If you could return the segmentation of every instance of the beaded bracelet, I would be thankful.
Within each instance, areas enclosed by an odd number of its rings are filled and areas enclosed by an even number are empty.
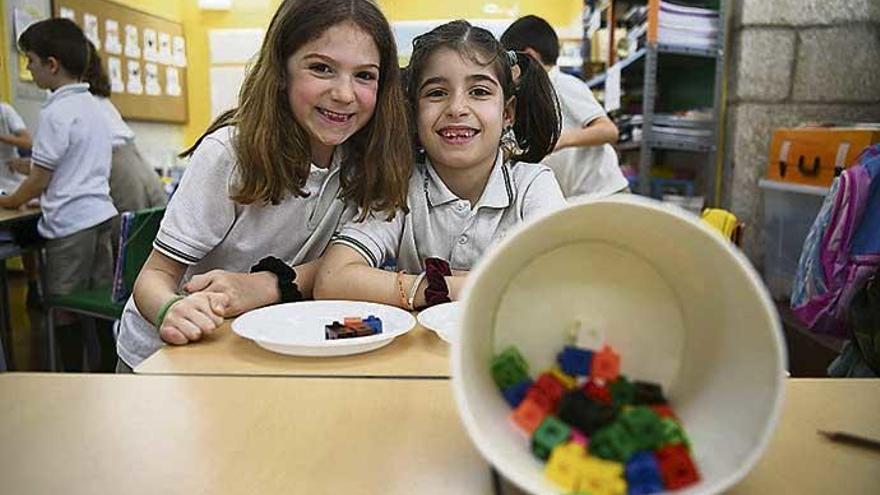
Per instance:
[[[399,299],[400,306],[406,309],[412,310],[407,303],[407,295],[405,290],[403,286],[403,276],[406,272],[402,270],[396,273],[396,284],[398,289]]]
[[[425,298],[427,306],[431,306],[452,301],[449,299],[449,289],[444,276],[451,276],[452,273],[448,262],[440,258],[427,258],[425,261],[425,274],[429,284],[425,290]]]

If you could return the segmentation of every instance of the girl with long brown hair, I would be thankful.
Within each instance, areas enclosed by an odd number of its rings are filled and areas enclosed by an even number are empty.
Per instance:
[[[273,17],[258,57],[243,83],[237,108],[221,115],[186,154],[191,159],[185,174],[170,203],[148,259],[124,312],[118,347],[120,372],[136,365],[165,343],[186,344],[212,332],[225,318],[271,302],[285,302],[310,297],[318,261],[335,229],[357,213],[389,216],[404,207],[412,154],[394,41],[388,22],[375,4],[368,0],[285,0]]]

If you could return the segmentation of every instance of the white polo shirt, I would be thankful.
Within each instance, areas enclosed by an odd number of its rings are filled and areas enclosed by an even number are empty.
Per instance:
[[[15,190],[18,186],[24,180],[25,176],[11,170],[5,163],[9,160],[20,157],[16,146],[0,142],[0,190],[4,191],[8,194]],[[26,130],[26,125],[22,119],[12,106],[6,103],[0,102],[0,135],[11,135]]]
[[[471,270],[490,247],[504,237],[511,228],[525,221],[565,206],[566,202],[551,170],[541,165],[526,163],[503,163],[499,154],[483,193],[476,205],[458,197],[447,188],[430,163],[417,164],[410,179],[408,198],[409,214],[399,213],[389,222],[382,217],[373,216],[362,222],[351,221],[333,238],[332,242],[344,244],[358,251],[372,267],[392,268],[418,274],[424,270],[424,260],[429,257],[438,257],[447,260],[453,270]]]
[[[616,152],[609,143],[598,146],[565,148],[547,156],[542,162],[553,170],[566,198],[579,196],[594,197],[605,197],[628,187],[628,182],[620,169]],[[548,75],[557,93],[562,113],[562,131],[582,128],[598,118],[606,116],[605,111],[595,98],[588,86],[576,77],[561,72],[557,66],[549,71]]]
[[[109,98],[95,96],[101,109],[102,113],[106,119],[111,131],[111,143],[114,148],[134,141],[135,137],[135,133],[124,121],[121,115]]]
[[[233,146],[235,128],[229,125],[205,137],[190,159],[180,184],[169,203],[153,246],[156,250],[188,267],[181,281],[181,287],[194,275],[218,269],[244,273],[265,256],[275,256],[292,265],[305,263],[321,256],[335,231],[345,222],[353,217],[356,209],[338,198],[340,184],[339,179],[343,151],[338,147],[329,168],[323,169],[313,165],[304,188],[309,196],[301,197],[290,196],[276,205],[255,203],[247,205],[236,203],[230,198],[237,190],[237,160]],[[129,366],[134,367],[164,345],[155,328],[140,314],[131,297],[123,313],[117,347],[118,353]]]
[[[38,224],[39,234],[50,239],[64,237],[104,222],[117,214],[109,195],[109,178],[112,152],[109,126],[104,119],[94,117],[101,114],[98,102],[89,92],[87,82],[62,86],[51,93],[41,110],[32,153],[33,165],[52,171],[52,177],[40,200],[42,215]]]

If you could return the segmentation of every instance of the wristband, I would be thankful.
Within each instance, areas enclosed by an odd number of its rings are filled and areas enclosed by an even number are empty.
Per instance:
[[[425,297],[427,306],[431,306],[444,303],[451,301],[449,297],[449,290],[444,276],[451,276],[452,274],[448,261],[438,258],[427,258],[425,261],[425,272],[428,282],[428,286],[425,290]]]
[[[403,284],[403,275],[407,272],[403,271],[399,271],[396,275],[396,284],[398,289],[399,301],[401,307],[412,310],[407,303],[407,295],[404,289]]]
[[[168,312],[173,305],[185,298],[185,296],[181,295],[176,295],[164,303],[160,308],[157,313],[155,321],[155,326],[157,330],[160,328]]]
[[[262,259],[250,269],[250,273],[265,271],[271,272],[276,275],[280,298],[279,302],[284,303],[301,301],[303,297],[295,281],[296,277],[296,271],[281,260],[275,257],[270,256]]]

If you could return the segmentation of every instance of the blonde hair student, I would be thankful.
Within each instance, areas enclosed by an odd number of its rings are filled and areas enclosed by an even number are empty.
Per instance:
[[[409,212],[399,211],[390,222],[372,215],[362,222],[348,222],[332,240],[316,282],[315,297],[360,299],[393,304],[410,309],[456,298],[468,272],[492,244],[517,224],[566,204],[551,169],[536,163],[553,150],[560,131],[558,103],[545,71],[526,54],[505,51],[490,32],[458,19],[414,39],[412,60],[407,71],[407,92],[423,154],[411,176],[407,201]],[[515,84],[512,73],[515,66],[521,75]],[[378,269],[393,266],[396,273]]]
[[[359,209],[365,214],[390,214],[404,206],[412,151],[406,131],[408,126],[398,70],[396,49],[388,22],[373,2],[366,0],[284,0],[271,21],[259,55],[241,87],[239,107],[220,116],[189,151],[190,161],[178,190],[171,199],[149,257],[124,312],[118,346],[120,372],[137,365],[164,343],[185,344],[212,332],[225,318],[265,304],[309,297],[318,260],[335,230]]]

